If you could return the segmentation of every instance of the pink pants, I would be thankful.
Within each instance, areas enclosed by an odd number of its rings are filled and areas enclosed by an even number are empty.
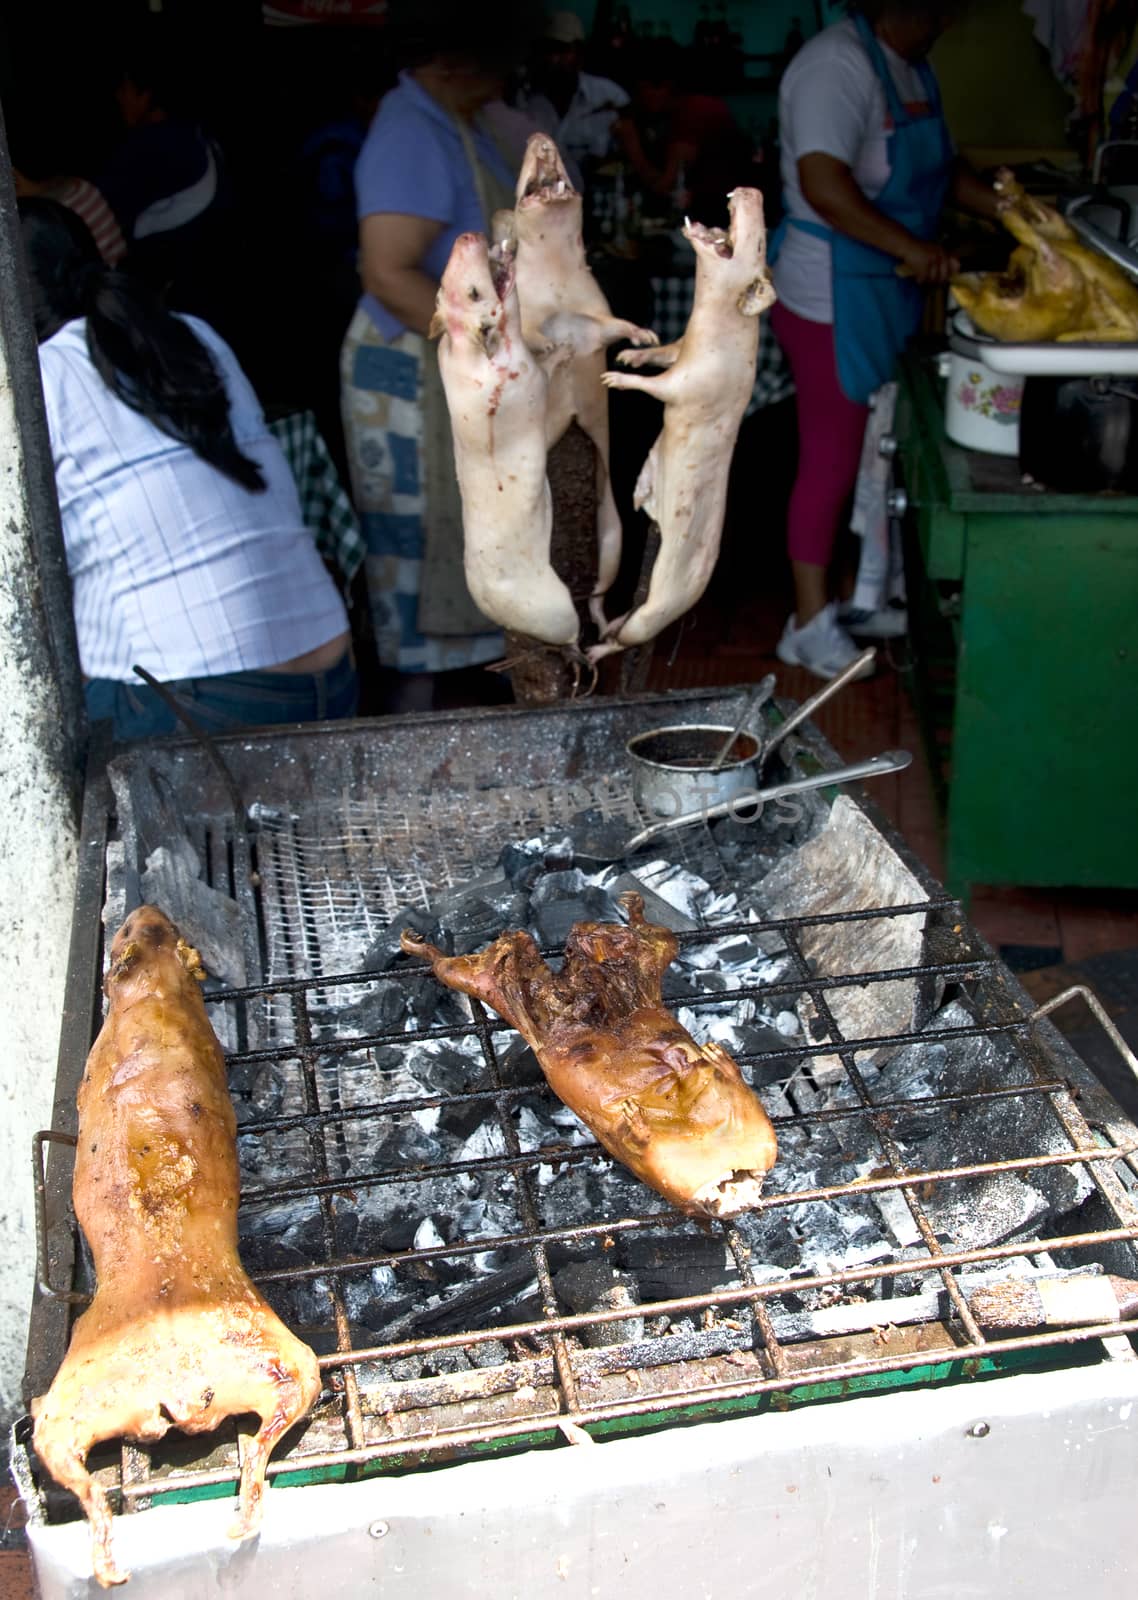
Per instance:
[[[796,402],[799,440],[798,469],[788,507],[788,552],[792,561],[828,567],[844,510],[854,489],[869,407],[852,403],[839,387],[833,326],[803,319],[779,303],[771,312],[772,328],[790,363],[797,392]]]

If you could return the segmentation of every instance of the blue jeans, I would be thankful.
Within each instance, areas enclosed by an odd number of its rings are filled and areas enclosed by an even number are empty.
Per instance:
[[[330,670],[318,673],[243,672],[168,682],[165,686],[208,734],[253,727],[352,717],[358,706],[358,679],[348,651]],[[146,683],[93,679],[86,684],[85,694],[88,716],[92,722],[110,719],[118,743],[189,732],[160,698]]]

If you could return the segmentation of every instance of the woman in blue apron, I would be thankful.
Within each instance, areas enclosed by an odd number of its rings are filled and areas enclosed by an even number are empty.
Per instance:
[[[893,376],[897,356],[920,325],[924,285],[946,282],[959,265],[936,241],[942,208],[950,193],[958,203],[994,216],[996,196],[954,155],[927,52],[951,18],[951,5],[939,0],[863,0],[852,16],[821,32],[795,56],[779,90],[785,218],[771,246],[778,301],[771,322],[790,362],[796,383],[800,446],[799,468],[788,511],[788,540],[797,604],[778,646],[778,656],[827,679],[843,669],[857,652],[834,604],[827,601],[827,573],[841,521],[855,484],[870,395]]]

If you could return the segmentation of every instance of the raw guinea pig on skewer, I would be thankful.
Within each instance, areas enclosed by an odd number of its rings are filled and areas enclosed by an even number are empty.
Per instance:
[[[431,334],[440,334],[439,364],[450,416],[463,514],[465,576],[473,600],[491,621],[552,646],[575,649],[580,624],[571,594],[551,564],[552,502],[546,469],[546,420],[549,380],[523,339],[513,254],[506,241],[490,252],[484,235],[469,233],[457,238],[441,282]]]
[[[726,232],[687,221],[684,231],[696,254],[696,281],[692,313],[681,341],[658,349],[621,352],[617,360],[630,367],[656,365],[667,369],[655,375],[607,371],[603,381],[611,388],[642,390],[664,401],[663,428],[641,470],[633,500],[657,524],[661,542],[644,604],[605,625],[601,642],[588,653],[595,662],[607,653],[646,643],[698,601],[707,585],[719,553],[731,460],[739,427],[752,391],[758,350],[760,313],[774,303],[775,293],[766,266],[766,240],[761,193],[755,189],[739,188],[729,196],[730,226]]]
[[[494,234],[516,244],[516,271],[524,338],[550,372],[546,443],[554,446],[574,420],[593,443],[596,455],[597,527],[597,573],[589,609],[598,628],[603,624],[603,597],[616,577],[620,562],[622,531],[610,480],[608,399],[603,386],[606,347],[622,339],[645,347],[658,343],[655,333],[615,316],[587,263],[582,232],[582,198],[573,186],[555,143],[546,134],[531,135],[518,181],[514,212],[495,215]]]

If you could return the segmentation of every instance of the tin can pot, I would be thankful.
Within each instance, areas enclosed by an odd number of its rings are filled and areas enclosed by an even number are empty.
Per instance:
[[[677,816],[729,801],[757,787],[758,741],[749,733],[738,733],[728,758],[716,771],[711,768],[731,731],[730,726],[688,725],[649,730],[631,738],[626,746],[632,765],[634,799],[645,814],[662,818]]]

